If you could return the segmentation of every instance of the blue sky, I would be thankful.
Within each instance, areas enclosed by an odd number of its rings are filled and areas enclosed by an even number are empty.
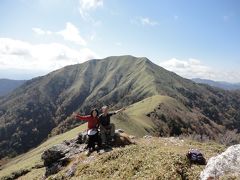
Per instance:
[[[50,72],[66,65],[80,63],[93,58],[102,58],[113,55],[121,55],[130,54],[139,57],[147,57],[155,63],[182,76],[189,78],[196,77],[234,82],[240,82],[240,35],[240,1],[236,0],[142,0],[33,0],[0,0],[0,7],[0,78],[27,79]]]

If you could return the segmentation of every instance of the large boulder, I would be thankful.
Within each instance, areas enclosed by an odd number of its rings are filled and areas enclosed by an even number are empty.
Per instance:
[[[46,168],[45,176],[48,177],[48,176],[56,173],[63,169],[71,160],[72,157],[76,154],[83,152],[86,145],[84,144],[80,144],[83,142],[82,139],[82,134],[78,134],[77,138],[68,141],[64,141],[63,143],[55,145],[52,147],[44,151],[42,155],[41,154],[41,159],[42,159]]]
[[[239,176],[240,174],[240,144],[229,147],[225,152],[217,156],[210,158],[204,170],[202,171],[200,176],[201,180],[217,179],[221,176],[228,175],[230,174]]]
[[[58,144],[44,151],[41,157],[42,161],[43,159],[44,165],[45,166],[49,166],[51,165],[65,156],[66,153],[69,152],[70,148],[67,145],[63,144]]]
[[[119,131],[120,130],[116,130],[115,133],[115,141],[114,145],[117,147],[125,146],[127,145],[134,144],[134,143],[129,135],[125,133],[124,132],[123,130]]]

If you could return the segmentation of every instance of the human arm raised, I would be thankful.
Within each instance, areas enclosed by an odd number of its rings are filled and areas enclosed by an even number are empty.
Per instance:
[[[122,108],[118,110],[114,111],[115,113],[116,114],[125,110],[127,108],[123,107],[125,108]]]
[[[72,115],[72,117],[79,120],[83,120],[88,121],[90,118],[91,120],[91,115],[82,116],[77,113],[74,112]]]
[[[113,111],[108,114],[112,115],[116,114],[125,110],[127,108],[121,108],[121,109],[114,111]]]

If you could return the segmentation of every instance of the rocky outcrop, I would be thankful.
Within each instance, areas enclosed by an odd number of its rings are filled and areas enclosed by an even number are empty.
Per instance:
[[[134,144],[133,140],[132,140],[131,136],[130,136],[127,134],[123,132],[125,131],[121,130],[122,131],[116,130],[115,133],[115,141],[114,146],[119,147],[127,145]]]
[[[221,176],[228,175],[230,174],[240,176],[240,144],[229,147],[225,152],[217,156],[210,158],[204,170],[202,171],[200,176],[201,180],[217,179]]]
[[[43,161],[46,168],[45,177],[47,177],[58,172],[68,165],[75,156],[76,155],[85,151],[86,149],[87,138],[87,134],[85,132],[80,134],[76,137],[77,138],[67,141],[62,142],[64,143],[58,144],[44,151],[41,157]],[[133,144],[133,142],[130,137],[130,136],[126,134],[123,130],[116,130],[115,135],[115,140],[114,147],[119,147],[127,145]],[[69,173],[73,175],[73,172]]]
[[[46,168],[45,176],[47,177],[48,176],[54,174],[58,172],[62,169],[70,162],[72,157],[77,154],[83,152],[86,145],[81,143],[84,142],[80,139],[83,137],[81,133],[77,138],[69,141],[64,141],[63,143],[59,144],[56,145],[44,151],[41,157],[44,163],[44,165]]]

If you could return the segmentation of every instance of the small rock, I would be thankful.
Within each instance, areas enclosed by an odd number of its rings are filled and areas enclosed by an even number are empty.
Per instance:
[[[114,131],[116,132],[114,133],[124,133],[124,130],[120,129],[118,129]]]
[[[146,135],[142,138],[149,139],[153,137],[149,135]]]
[[[132,139],[136,139],[136,136],[130,135],[129,138]]]
[[[105,153],[105,150],[103,149],[102,148],[99,152],[99,154],[101,154]]]
[[[86,164],[91,162],[95,160],[95,156],[93,155],[90,156],[82,162],[85,163],[86,163]]]
[[[77,166],[78,163],[74,163],[69,169],[66,173],[66,177],[71,177],[75,174]]]

